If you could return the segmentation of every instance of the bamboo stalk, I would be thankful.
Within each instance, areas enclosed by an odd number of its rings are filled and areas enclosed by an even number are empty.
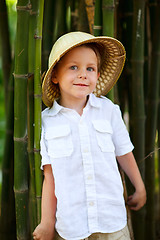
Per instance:
[[[1,208],[0,213],[1,211],[0,222],[0,239],[3,240],[9,239],[8,240],[16,239],[16,235],[15,206],[15,202],[13,188],[14,183],[13,172],[13,154],[13,131],[14,125],[13,127],[14,112],[13,101],[14,97],[13,80],[13,76],[11,73],[8,89],[8,98],[6,116],[6,130],[3,159],[2,162],[2,180],[1,201]]]
[[[41,161],[40,152],[40,145],[41,125],[41,112],[42,108],[41,99],[41,58],[42,40],[42,36],[43,16],[44,4],[44,0],[39,0],[35,2],[38,4],[37,5],[37,9],[36,10],[38,14],[37,13],[36,20],[36,24],[35,45],[35,61],[34,82],[34,147],[35,167],[35,174],[36,188],[37,208],[37,220],[39,224],[41,217],[41,198],[42,178],[42,174],[40,168]]]
[[[131,80],[132,76],[131,65],[131,52],[132,46],[131,48],[132,42],[132,30],[133,10],[133,0],[129,0],[131,1],[120,1],[117,9],[118,15],[116,22],[117,28],[117,36],[121,41],[125,47],[126,51],[126,60],[124,69],[121,76],[120,75],[120,80],[118,80],[118,85],[117,83],[118,88],[118,92],[121,109],[121,110],[123,114],[127,107],[129,111],[129,115],[131,116],[131,109],[130,105],[131,99]],[[133,118],[129,118],[129,123],[132,119]],[[131,130],[130,133],[131,135]]]
[[[89,25],[90,33],[93,34],[94,17],[95,7],[95,0],[85,0],[86,9],[88,20]]]
[[[80,1],[76,0],[68,0],[71,11],[71,27],[70,31],[76,31],[77,29],[78,15],[78,2]]]
[[[102,23],[103,21],[103,35],[111,37],[114,37],[114,27],[115,23],[114,25],[115,13],[115,7],[114,0],[102,0],[102,7],[103,19]],[[107,97],[111,99],[113,102],[114,100],[114,89],[112,89],[107,95]]]
[[[87,14],[85,6],[85,0],[81,0],[80,2],[79,0],[78,13],[78,30],[80,31],[89,32],[89,26],[88,21]]]
[[[35,178],[35,171],[34,150],[34,70],[35,50],[35,41],[34,36],[35,32],[36,10],[36,3],[35,1],[31,1],[31,7],[29,19],[29,32],[28,53],[28,70],[29,74],[27,90],[27,121],[28,141],[28,152],[30,171],[30,179],[29,196],[29,200],[30,220],[30,229],[31,233],[32,233],[38,223],[37,222],[37,210],[36,199]]]
[[[145,123],[144,100],[144,95],[143,88],[144,84],[143,79],[144,52],[144,15],[145,1],[141,0],[133,0],[133,21],[132,44],[132,57],[131,61],[132,65],[132,124],[132,129],[135,129],[132,133],[132,140],[135,147],[134,154],[141,172],[143,179],[144,177],[144,158],[145,136]],[[136,240],[140,240],[144,239],[144,208],[133,215],[133,227]]]
[[[6,123],[6,129],[3,158],[2,161],[2,186],[1,195],[0,218],[0,240],[11,239],[15,239],[16,237],[15,211],[14,193],[13,188],[14,181],[13,180],[13,122],[13,93],[13,76],[11,72],[11,51],[9,35],[8,15],[7,12],[6,2],[3,0],[0,3],[0,36],[1,48],[3,80],[4,80],[5,95]]]
[[[160,199],[160,88],[159,90],[159,99],[158,103],[159,101],[158,108],[158,122],[157,126],[158,134],[158,188],[159,186],[158,193],[158,199]],[[160,201],[158,204],[158,223],[160,223]]]
[[[16,212],[17,234],[17,239],[30,239],[29,227],[28,208],[28,197],[29,193],[28,186],[28,167],[27,144],[27,90],[28,68],[28,32],[29,16],[29,12],[30,8],[29,1],[25,0],[17,1],[17,32],[16,36],[15,57],[15,67],[14,71],[15,85],[14,110],[14,187],[16,207]]]
[[[118,13],[116,23],[117,21],[117,34],[118,38],[122,41],[125,47],[126,51],[126,55],[127,61],[126,61],[124,70],[118,82],[118,87],[120,104],[122,112],[123,114],[126,110],[129,111],[129,123],[132,118],[131,115],[132,113],[130,91],[131,93],[131,62],[132,34],[132,30],[133,8],[133,2],[131,1],[120,1],[117,11]],[[127,201],[128,196],[126,195],[130,195],[133,194],[134,189],[131,183],[128,178],[124,179],[122,178],[123,183],[125,200]],[[133,240],[134,238],[133,228],[132,223],[132,216],[131,211],[127,205],[126,204],[127,214],[127,221],[131,239]],[[131,133],[131,129],[129,129],[130,131],[130,135]]]
[[[160,5],[157,0],[157,6],[155,6],[155,15],[154,13],[155,18],[155,22],[154,26],[153,35],[151,58],[151,66],[149,78],[148,95],[147,111],[146,128],[146,154],[147,156],[150,152],[154,152],[155,144],[156,131],[157,127],[158,107],[159,83],[160,79],[160,73],[159,69],[160,65],[160,54],[159,56],[160,48],[160,31],[159,27],[160,21]],[[155,240],[156,239],[155,230],[155,200],[154,196],[155,192],[155,161],[154,154],[148,158],[146,158],[146,169],[145,173],[146,179],[147,199],[146,210],[146,240],[151,239]]]
[[[43,71],[42,72],[46,70],[48,66],[48,60],[49,54],[51,50],[53,43],[53,31],[56,20],[55,15],[56,17],[56,1],[49,0],[45,2],[44,3],[44,16],[43,33],[43,40],[42,49],[43,47],[42,56],[42,67]]]
[[[7,99],[8,91],[8,86],[10,77],[11,65],[12,60],[11,57],[11,50],[9,34],[8,16],[7,12],[7,8],[5,0],[1,0],[0,3],[0,32],[1,42],[3,43],[3,47],[1,48],[2,60],[3,77],[4,81],[5,93],[5,98],[6,110],[7,108],[7,103],[8,97]]]
[[[110,37],[114,37],[114,27],[115,23],[114,25],[115,11],[115,7],[114,0],[102,0],[102,5],[103,21],[103,35],[110,36]]]
[[[55,40],[62,35],[67,32],[66,16],[66,0],[60,0],[56,2],[56,11],[55,15],[56,13],[57,27],[57,33],[54,40]]]
[[[102,0],[96,0],[95,4],[95,8],[94,21],[93,32],[95,36],[101,36],[102,34]]]

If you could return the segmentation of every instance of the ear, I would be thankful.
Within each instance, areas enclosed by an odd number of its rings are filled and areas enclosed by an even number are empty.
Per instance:
[[[58,84],[57,76],[56,71],[57,70],[53,70],[52,73],[51,80],[54,84]]]
[[[100,76],[100,72],[98,72],[97,76],[97,80]]]

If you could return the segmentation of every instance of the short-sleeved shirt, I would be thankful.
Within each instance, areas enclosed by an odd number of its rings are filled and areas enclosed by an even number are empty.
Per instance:
[[[85,238],[96,232],[107,233],[115,232],[124,228],[127,222],[125,205],[123,195],[123,187],[116,159],[116,156],[125,155],[133,150],[133,146],[130,140],[128,132],[122,119],[120,110],[118,106],[114,104],[108,99],[104,97],[98,98],[91,93],[86,106],[83,110],[81,117],[75,110],[62,107],[55,100],[52,108],[45,109],[42,113],[42,134],[41,143],[42,167],[47,164],[51,164],[52,169],[55,182],[55,194],[57,198],[56,225],[55,226],[57,231],[62,238],[69,240],[76,240]]]

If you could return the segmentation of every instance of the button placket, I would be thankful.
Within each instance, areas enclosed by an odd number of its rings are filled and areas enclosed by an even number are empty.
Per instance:
[[[88,223],[89,229],[91,232],[94,227],[94,230],[96,226],[96,229],[98,224],[97,215],[97,209],[96,194],[95,181],[95,177],[94,170],[93,161],[90,149],[90,142],[88,130],[87,126],[81,121],[80,120],[79,128],[80,140],[81,144],[81,148],[83,163],[84,176],[85,180],[86,195],[87,199],[88,217]]]

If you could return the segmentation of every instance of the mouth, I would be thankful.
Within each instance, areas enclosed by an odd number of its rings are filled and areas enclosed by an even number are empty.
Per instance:
[[[73,84],[76,86],[84,87],[88,87],[90,85],[86,84],[79,83],[77,84]]]

